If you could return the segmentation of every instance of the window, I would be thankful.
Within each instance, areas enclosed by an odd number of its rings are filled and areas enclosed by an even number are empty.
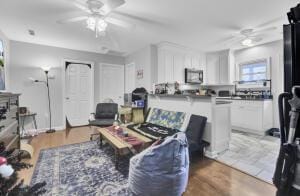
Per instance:
[[[240,64],[240,80],[243,81],[250,81],[263,80],[267,79],[267,65],[268,63],[266,59],[262,60],[256,61],[253,62]]]

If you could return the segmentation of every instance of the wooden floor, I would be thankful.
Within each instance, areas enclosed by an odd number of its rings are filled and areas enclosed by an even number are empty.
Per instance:
[[[188,187],[185,196],[275,196],[275,188],[271,185],[234,169],[225,165],[210,159],[205,159],[203,160],[196,160],[191,164],[190,171],[190,175]],[[55,133],[47,134],[41,134],[33,139],[31,143],[35,149],[34,155],[32,159],[26,161],[34,165],[39,155],[39,151],[42,149],[60,146],[69,144],[78,143],[89,140],[89,137],[92,132],[88,127],[83,127],[79,128],[74,128],[68,131],[59,131]],[[26,168],[19,173],[19,177],[24,179],[26,184],[29,184],[34,168],[26,170]]]

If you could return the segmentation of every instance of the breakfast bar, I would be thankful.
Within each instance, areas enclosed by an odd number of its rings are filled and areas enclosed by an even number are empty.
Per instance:
[[[148,106],[151,108],[159,108],[172,111],[184,112],[189,115],[193,114],[207,117],[207,124],[205,130],[203,139],[211,144],[205,151],[205,155],[211,158],[215,158],[218,154],[228,149],[231,136],[231,101],[224,100],[218,101],[215,96],[188,95],[181,95],[159,94],[150,94],[148,97]]]

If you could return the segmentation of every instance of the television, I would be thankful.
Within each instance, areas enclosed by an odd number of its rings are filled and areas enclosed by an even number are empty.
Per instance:
[[[6,90],[5,89],[5,62],[4,53],[5,53],[3,41],[0,38],[0,91]]]

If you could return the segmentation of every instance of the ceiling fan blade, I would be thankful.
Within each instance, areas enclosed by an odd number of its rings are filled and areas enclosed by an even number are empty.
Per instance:
[[[274,31],[278,28],[274,26],[270,27],[267,27],[262,29],[254,30],[252,34],[253,35],[254,33],[254,35],[267,32],[272,31]]]
[[[87,16],[78,16],[80,17],[75,17],[67,19],[65,19],[57,21],[57,23],[62,24],[76,22],[82,21],[87,19],[89,17]]]
[[[117,18],[121,18],[123,19],[125,18],[126,20],[133,21],[135,23],[144,23],[153,25],[158,26],[164,27],[168,24],[159,21],[151,20],[151,19],[138,16],[125,13],[117,11],[115,11],[113,12],[109,15]]]
[[[272,25],[279,23],[281,24],[284,20],[285,21],[287,17],[285,16],[287,15],[282,15],[276,18],[274,18],[261,24],[257,26],[256,27],[256,28],[260,28]]]
[[[263,38],[261,37],[249,37],[255,42],[259,42],[263,40]]]
[[[91,12],[89,8],[84,4],[80,3],[82,2],[76,1],[72,3],[78,8],[87,13],[91,14]]]
[[[107,17],[106,16],[105,21],[114,25],[122,27],[128,29],[132,29],[136,26],[134,25],[129,23],[121,20],[119,19],[117,19],[113,17]]]
[[[223,42],[223,45],[226,46],[230,46],[236,43],[240,42],[246,38],[243,36],[236,36],[234,37],[233,37]]]
[[[124,4],[125,2],[125,0],[99,0],[104,4],[101,8],[99,12],[101,13],[99,14],[106,15],[116,8]]]

